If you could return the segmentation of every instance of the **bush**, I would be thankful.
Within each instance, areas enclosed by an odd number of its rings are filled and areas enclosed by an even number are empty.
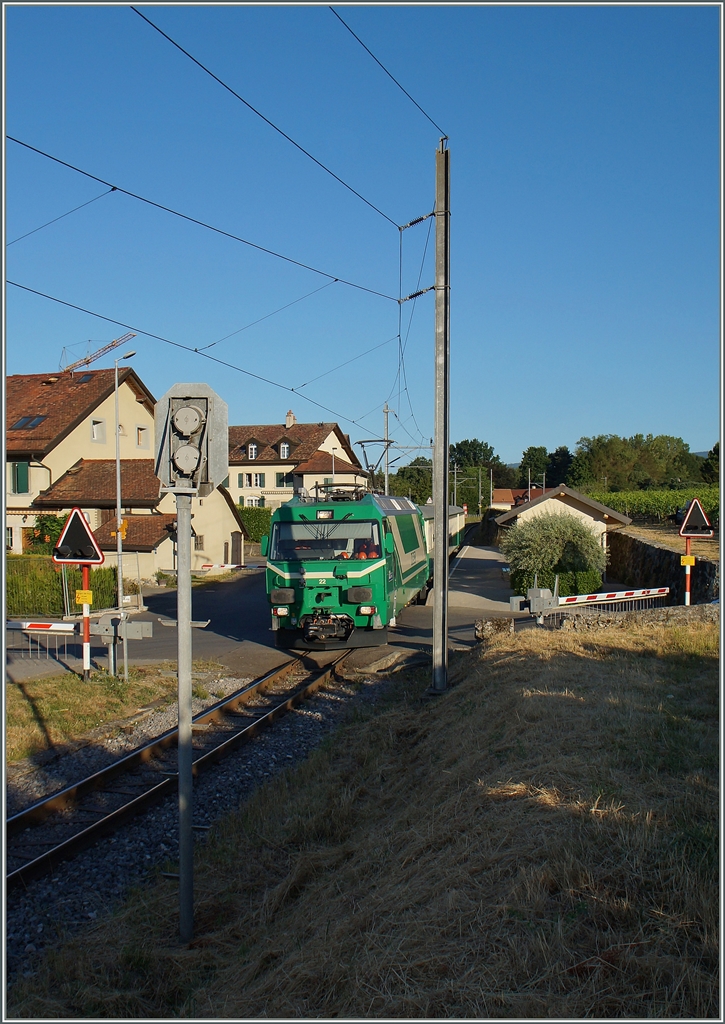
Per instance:
[[[51,558],[42,556],[11,556],[7,558],[6,571],[7,616],[39,616],[60,617],[65,614],[61,568],[53,563]],[[91,569],[90,587],[93,592],[93,610],[114,607],[117,601],[115,568]],[[69,612],[74,615],[82,611],[82,607],[75,604],[75,591],[82,588],[82,571],[74,566],[66,566],[66,572],[69,600]]]
[[[501,541],[501,547],[511,566],[511,585],[515,592],[523,594],[533,583],[536,573],[539,585],[553,590],[556,574],[560,575],[559,588],[560,595],[595,592],[601,585],[601,574],[606,565],[606,553],[594,531],[581,520],[565,513],[554,513],[520,521],[505,534]]]
[[[559,596],[568,596],[600,592],[602,585],[602,576],[598,571],[588,571],[559,573]],[[536,574],[527,570],[511,571],[511,587],[516,594],[525,596],[528,589],[533,587],[535,582],[537,586],[550,589],[554,593],[556,574],[553,570],[544,570]]]
[[[266,507],[261,507],[245,506],[239,505],[238,508],[242,519],[249,535],[249,539],[255,543],[259,543],[263,535],[268,534],[270,529],[271,509]]]

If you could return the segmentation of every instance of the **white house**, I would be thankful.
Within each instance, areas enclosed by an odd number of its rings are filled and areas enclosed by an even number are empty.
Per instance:
[[[273,509],[292,498],[296,488],[304,487],[312,493],[316,485],[349,483],[363,485],[368,478],[352,448],[349,438],[336,423],[303,424],[298,422],[290,410],[283,424],[240,426],[229,426],[229,466],[228,489],[240,504],[250,506],[264,505]]]

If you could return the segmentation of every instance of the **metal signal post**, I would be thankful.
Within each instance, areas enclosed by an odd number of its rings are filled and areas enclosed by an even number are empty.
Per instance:
[[[434,549],[434,578],[432,691],[441,693],[447,686],[448,650],[448,586],[449,484],[448,480],[450,419],[450,170],[449,151],[446,147],[446,139],[442,137],[436,157],[435,249],[436,253],[435,300],[435,439],[433,457]]]
[[[161,490],[175,493],[177,518],[177,620],[179,875],[180,939],[187,944],[193,937],[193,832],[192,669],[192,638],[191,549],[191,508],[193,495],[207,496],[228,474],[228,412],[226,403],[206,384],[175,384],[155,406],[156,463],[155,472],[161,483]]]

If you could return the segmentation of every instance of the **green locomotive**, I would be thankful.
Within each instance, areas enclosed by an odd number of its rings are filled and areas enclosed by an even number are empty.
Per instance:
[[[266,582],[278,647],[327,650],[386,644],[388,625],[395,625],[397,613],[414,599],[425,600],[431,575],[423,517],[418,507],[405,497],[390,497],[377,494],[347,493],[337,488],[321,499],[297,496],[277,509],[272,514],[270,534],[262,541],[262,554],[267,557]]]

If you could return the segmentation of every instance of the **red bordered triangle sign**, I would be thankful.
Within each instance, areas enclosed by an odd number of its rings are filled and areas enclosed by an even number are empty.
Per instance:
[[[680,536],[696,538],[712,538],[714,535],[714,531],[698,499],[693,497],[679,532]]]
[[[103,563],[105,558],[97,543],[88,523],[80,508],[75,507],[71,511],[57,543],[53,550],[52,560],[57,564],[90,564],[99,565]]]

